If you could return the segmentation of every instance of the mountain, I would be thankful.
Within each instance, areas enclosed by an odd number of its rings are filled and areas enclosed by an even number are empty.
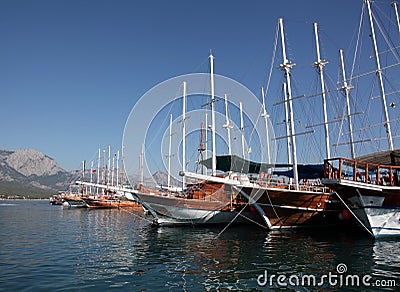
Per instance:
[[[40,197],[47,197],[61,190],[65,190],[67,186],[81,175],[81,170],[76,170],[68,172],[61,168],[54,159],[36,150],[30,149],[20,149],[15,151],[5,150],[0,150],[0,197],[15,196],[21,196],[33,198]],[[156,172],[150,177],[145,178],[145,185],[153,185],[157,184],[166,186],[168,181],[168,177],[166,173],[162,172]],[[179,186],[180,182],[171,176],[171,186]],[[86,170],[85,176],[90,177],[90,170]],[[132,180],[139,181],[139,176]]]
[[[66,188],[69,182],[76,177],[76,172],[68,172],[61,168],[55,160],[38,151],[31,149],[21,149],[16,151],[0,150],[0,195],[16,195],[34,197],[44,197]]]

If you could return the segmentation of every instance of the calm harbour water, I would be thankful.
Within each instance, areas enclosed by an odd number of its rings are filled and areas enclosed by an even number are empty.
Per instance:
[[[374,241],[361,232],[333,230],[332,228],[281,233],[272,233],[252,225],[230,227],[219,236],[224,226],[203,228],[151,228],[147,221],[140,218],[142,212],[130,213],[124,210],[100,210],[70,209],[49,205],[47,201],[0,201],[0,291],[109,290],[113,288],[131,291],[187,291],[270,290],[280,287],[274,278],[271,285],[260,286],[265,278],[271,280],[271,275],[285,275],[287,284],[289,277],[293,281],[305,274],[314,275],[317,281],[330,272],[336,275],[371,275],[369,282],[373,287],[345,285],[341,288],[377,290],[376,279],[385,285],[392,279],[400,286],[400,240]],[[286,290],[314,291],[315,287],[305,285],[289,286]],[[320,288],[327,290],[339,290],[339,283],[333,286],[325,279]],[[346,264],[347,271],[339,273],[339,264]]]

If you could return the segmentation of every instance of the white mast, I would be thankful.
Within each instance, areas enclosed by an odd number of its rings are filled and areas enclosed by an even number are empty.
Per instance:
[[[124,178],[125,180],[124,175],[124,145],[122,145],[121,152],[121,187],[124,187]]]
[[[84,159],[82,162],[82,181],[84,181],[85,177],[85,165],[86,161]],[[83,185],[82,194],[85,194],[85,191],[86,187],[84,186]]]
[[[102,183],[104,186],[105,182],[105,151],[103,148],[103,152],[102,167]]]
[[[285,121],[287,140],[287,148],[288,164],[291,164],[292,162],[292,156],[291,143],[292,137],[290,133],[291,133],[290,123],[289,112],[289,106],[287,90],[287,85],[284,81],[283,86],[283,96],[285,103]]]
[[[280,31],[281,35],[282,51],[283,62],[280,66],[284,73],[286,78],[287,90],[287,96],[289,104],[290,118],[290,126],[291,134],[292,148],[293,170],[295,189],[298,190],[298,178],[297,161],[296,144],[295,133],[294,122],[294,118],[292,104],[291,81],[290,77],[290,73],[291,69],[296,65],[287,60],[286,54],[285,41],[283,26],[283,19],[279,18],[278,22],[279,22]]]
[[[240,127],[241,135],[242,151],[242,155],[243,159],[246,159],[245,146],[244,129],[243,113],[242,102],[239,102],[240,114]]]
[[[111,184],[110,183],[110,166],[111,162],[110,164],[111,160],[110,162],[111,156],[110,157],[111,153],[111,149],[109,144],[108,149],[108,156],[107,171],[107,185]]]
[[[230,130],[232,126],[230,125],[228,113],[228,103],[227,94],[224,95],[225,103],[225,110],[226,124],[222,126],[225,127],[227,130],[228,148],[228,154],[231,155],[231,139]]]
[[[348,123],[350,141],[351,159],[355,159],[354,141],[353,137],[352,120],[350,108],[349,92],[351,88],[352,87],[347,84],[346,78],[346,74],[345,72],[344,63],[343,50],[341,49],[339,50],[340,56],[341,66],[342,70],[343,84],[342,90],[345,92],[346,100],[346,104]]]
[[[386,97],[383,82],[382,73],[377,45],[375,34],[373,21],[372,17],[372,13],[370,5],[371,0],[364,0],[367,5],[368,10],[370,27],[371,33],[371,37],[373,44],[374,51],[376,64],[376,73],[378,77],[381,95],[382,105],[384,113],[385,121],[385,125],[388,142],[389,150],[393,151],[393,143],[389,116],[387,108]]]
[[[144,184],[144,143],[142,143],[142,149],[139,160],[139,165],[140,181],[139,183],[142,187]]]
[[[396,18],[398,28],[399,38],[400,36],[400,22],[398,10],[398,5],[397,1],[394,1],[390,4],[394,7]]]
[[[209,57],[210,59],[210,76],[211,96],[211,120],[212,126],[211,124],[212,136],[212,175],[215,176],[216,174],[216,146],[215,125],[215,112],[214,105],[215,101],[214,94],[214,61],[213,63],[214,58],[212,54],[211,53]]]
[[[90,184],[92,184],[93,180],[93,169],[94,163],[95,162],[91,161],[90,177]],[[92,195],[92,185],[90,185],[89,192],[90,195]]]
[[[184,173],[185,175],[186,167],[186,81],[184,81],[183,84],[183,102],[182,121],[182,167],[183,175]],[[186,187],[186,176],[184,175],[182,177],[182,189],[183,191]]]
[[[319,43],[318,30],[318,25],[315,21],[314,26],[314,31],[316,44],[316,48],[317,60],[313,65],[313,66],[317,67],[319,72],[321,85],[322,106],[323,106],[324,128],[325,138],[326,154],[326,158],[329,159],[330,157],[330,145],[329,136],[328,119],[327,115],[326,98],[325,86],[324,77],[324,66],[328,64],[329,63],[325,60],[321,60],[320,53]]]
[[[111,176],[111,185],[114,186],[114,180],[115,164],[115,158],[116,154],[114,154],[112,159],[112,163]]]
[[[214,57],[211,53],[210,56],[210,76],[211,96],[211,141],[212,145],[211,174],[215,176],[217,173],[217,161],[216,151],[215,130],[215,112],[214,105],[215,101],[214,96]]]
[[[97,172],[97,185],[99,185],[100,181],[100,165],[101,155],[101,151],[99,147],[98,152],[98,157]],[[96,194],[99,194],[99,191],[97,186],[96,189]]]
[[[171,185],[171,183],[170,185],[171,177],[171,154],[172,136],[172,121],[173,117],[171,113],[170,115],[169,133],[169,142],[168,159],[168,180],[167,184],[169,189]]]
[[[269,133],[268,120],[269,116],[266,111],[265,96],[264,89],[265,88],[261,87],[262,99],[263,112],[262,117],[264,117],[266,130],[266,139],[268,163],[269,163],[270,165],[271,161],[269,138]]]
[[[119,157],[120,153],[118,149],[117,153],[116,164],[116,186],[119,186]]]

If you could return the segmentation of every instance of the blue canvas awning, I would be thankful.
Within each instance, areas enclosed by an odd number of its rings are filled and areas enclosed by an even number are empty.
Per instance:
[[[222,171],[226,172],[230,171],[244,173],[254,173],[267,172],[269,168],[278,167],[287,167],[291,165],[287,164],[283,164],[275,165],[277,164],[260,163],[247,160],[235,155],[224,155],[222,156],[217,156],[217,161],[216,169]],[[212,158],[200,161],[200,163],[208,168],[212,168]]]
[[[308,164],[304,165],[299,165],[297,166],[298,174],[298,178],[301,179],[311,179],[324,178],[324,165],[322,164]],[[294,176],[293,171],[294,170],[288,170],[286,171],[275,171],[273,172],[274,174],[283,176],[292,177]]]

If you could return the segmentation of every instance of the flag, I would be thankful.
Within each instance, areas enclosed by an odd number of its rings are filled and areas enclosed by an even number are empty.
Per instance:
[[[95,169],[93,169],[92,172],[95,173],[98,171]]]

